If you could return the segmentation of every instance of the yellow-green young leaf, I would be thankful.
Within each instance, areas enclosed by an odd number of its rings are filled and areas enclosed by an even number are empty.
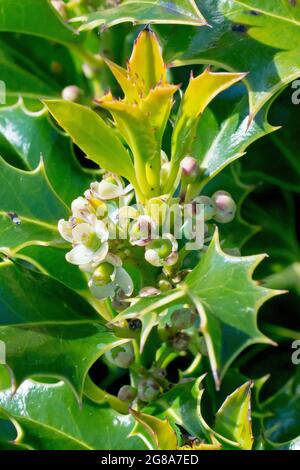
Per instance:
[[[151,125],[154,129],[155,135],[158,142],[161,143],[163,135],[171,110],[173,102],[172,95],[178,90],[178,86],[167,84],[163,86],[158,86],[154,89],[151,89],[147,97],[142,100],[140,104],[141,109],[145,112],[149,120]]]
[[[119,130],[125,139],[133,154],[136,174],[139,181],[142,181],[141,190],[146,195],[158,196],[159,186],[158,188],[159,181],[154,180],[150,180],[149,175],[146,175],[146,163],[151,161],[153,166],[160,164],[160,148],[156,140],[154,130],[150,125],[149,118],[137,105],[130,105],[123,101],[112,100],[110,101],[105,97],[98,103],[104,108],[110,111]]]
[[[178,446],[177,438],[174,430],[170,424],[167,418],[163,420],[153,416],[140,412],[131,409],[130,411],[133,416],[138,423],[143,427],[137,426],[132,431],[131,435],[141,435],[142,428],[147,433],[155,448],[162,450],[176,450]]]
[[[215,418],[214,431],[227,438],[238,443],[241,449],[246,450],[251,450],[253,442],[251,414],[251,388],[252,384],[251,382],[247,382],[234,391],[231,395],[228,396],[217,413]]]
[[[245,73],[213,73],[207,68],[204,72],[197,77],[191,79],[184,95],[178,114],[172,137],[172,159],[176,162],[185,156],[190,150],[194,138],[199,117],[211,101],[220,93],[245,77]]]
[[[156,35],[150,30],[146,29],[140,33],[135,42],[130,60],[128,64],[129,71],[132,82],[135,83],[140,93],[145,96],[149,93],[150,89],[155,87],[158,83],[162,83],[166,82],[166,67],[164,63],[160,46]]]
[[[105,58],[105,62],[111,71],[121,87],[124,93],[126,102],[130,103],[134,103],[139,101],[140,97],[135,83],[131,81],[128,70],[125,69],[111,61]]]
[[[90,30],[99,26],[108,27],[124,22],[132,22],[136,24],[147,24],[152,23],[169,24],[182,24],[199,26],[206,25],[206,22],[195,4],[194,0],[173,0],[168,2],[161,0],[124,0],[114,8],[105,9],[72,19],[73,22],[82,21],[81,31]]]
[[[205,338],[212,371],[217,389],[220,385],[220,380],[236,356],[249,345],[256,343],[273,343],[260,332],[257,326],[257,311],[264,302],[280,292],[268,289],[261,286],[252,279],[253,272],[257,265],[264,259],[266,255],[249,256],[245,257],[231,256],[221,251],[217,229],[209,246],[208,250],[194,269],[185,279],[185,289],[197,308],[200,318],[200,329]]]
[[[97,163],[101,168],[121,175],[128,179],[134,186],[135,182],[135,177],[133,164],[129,155],[112,129],[102,120],[100,116],[89,108],[78,104],[61,100],[46,100],[45,104],[50,112],[60,125],[72,138],[75,143],[84,151],[88,158]]]

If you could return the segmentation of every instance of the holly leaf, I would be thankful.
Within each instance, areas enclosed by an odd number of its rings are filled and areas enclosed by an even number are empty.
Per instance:
[[[214,426],[214,431],[223,436],[238,443],[242,450],[251,450],[253,442],[251,419],[251,382],[247,382],[236,390],[230,395],[226,399],[216,414]]]
[[[36,170],[30,172],[17,169],[9,165],[0,156],[0,228],[0,246],[3,247],[15,248],[22,244],[30,244],[43,242],[56,244],[61,244],[62,240],[57,231],[57,221],[61,218],[68,218],[69,212],[68,208],[58,197],[54,192],[47,179],[42,160]]]
[[[61,17],[51,4],[49,0],[16,0],[13,2],[10,0],[1,0],[0,31],[9,31],[37,36],[65,44],[73,44],[81,41],[79,34],[63,21]]]
[[[85,378],[90,367],[104,352],[127,340],[121,340],[105,327],[104,321],[85,299],[54,279],[10,262],[4,262],[0,264],[1,292],[0,308],[1,312],[0,327],[0,340],[6,344],[6,360],[7,364],[13,372],[16,387],[27,378],[35,376],[50,376],[64,380],[70,384],[79,397],[81,397]]]
[[[102,168],[125,177],[134,184],[135,180],[134,168],[130,156],[123,146],[121,142],[114,132],[102,119],[98,114],[87,107],[70,102],[59,100],[44,101],[48,109],[64,130],[71,136],[74,141],[85,153],[87,157],[94,161]]]
[[[204,336],[206,343],[212,371],[217,389],[219,388],[221,379],[236,356],[249,345],[256,343],[267,343],[272,344],[272,342],[260,332],[257,326],[257,311],[264,302],[280,292],[272,291],[260,286],[252,278],[253,271],[266,255],[261,255],[246,257],[232,257],[222,251],[219,244],[218,233],[217,229],[206,253],[195,268],[185,279],[185,289],[191,300],[197,308],[200,318],[200,330]]]
[[[300,35],[299,20],[300,5],[286,0],[279,2],[262,2],[254,0],[241,1],[237,0],[204,0],[200,2],[202,13],[212,28],[204,28],[188,27],[184,30],[175,26],[158,28],[165,39],[165,53],[168,61],[174,66],[193,64],[213,64],[232,72],[251,71],[244,80],[249,92],[250,110],[252,118],[271,97],[287,84],[292,81],[300,75],[299,49],[299,39]]]
[[[88,188],[94,176],[92,172],[83,169],[77,161],[74,154],[71,140],[54,126],[50,120],[46,109],[34,113],[27,110],[21,101],[14,106],[4,108],[0,108],[0,151],[9,163],[27,170],[34,170],[39,164],[40,156],[42,156],[49,181],[56,194],[69,206],[74,199]]]
[[[269,125],[267,118],[269,110],[269,105],[265,106],[253,120],[250,120],[247,100],[244,96],[219,123],[217,112],[214,126],[209,125],[213,118],[209,109],[203,116],[199,122],[193,147],[193,156],[199,161],[200,167],[204,173],[204,177],[201,183],[201,188],[206,184],[227,166],[244,155],[247,148],[254,142],[264,136],[277,130],[279,128]],[[205,134],[205,141],[201,140]]]
[[[87,31],[100,26],[107,28],[125,22],[131,22],[135,24],[166,23],[192,25],[201,26],[207,23],[193,0],[173,0],[169,2],[164,2],[160,0],[142,0],[138,2],[135,0],[124,0],[114,8],[105,9],[79,17],[73,18],[71,22],[83,22],[79,29],[81,31]]]
[[[165,450],[175,450],[178,448],[178,444],[176,434],[170,423],[167,418],[163,420],[149,414],[142,412],[134,411],[136,410],[132,409],[130,411],[131,414],[139,424],[131,431],[131,436],[140,436],[145,438],[144,433],[146,432],[151,443],[152,440],[152,446],[154,449]]]
[[[82,76],[76,67],[70,51],[63,45],[43,38],[4,32],[0,32],[0,60],[1,66],[0,79],[5,82],[6,87],[5,94],[8,100],[14,98],[21,96],[31,99],[52,98],[59,98],[63,88],[71,84],[84,88],[85,86]]]
[[[82,407],[78,404],[70,388],[61,382],[49,385],[27,380],[13,395],[11,389],[0,392],[0,408],[13,420],[17,422],[19,427],[18,443],[29,446],[33,449],[43,450],[134,450],[146,448],[143,442],[137,437],[127,437],[133,427],[134,421],[130,415],[122,415],[112,409],[106,404],[96,404],[87,399],[83,400]],[[98,428],[102,432],[95,432]]]

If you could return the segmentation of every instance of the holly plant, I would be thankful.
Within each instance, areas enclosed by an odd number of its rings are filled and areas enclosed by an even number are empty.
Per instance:
[[[206,450],[299,449],[299,409],[299,313],[295,308],[299,294],[299,249],[297,240],[295,195],[300,185],[287,176],[298,171],[293,115],[297,109],[282,89],[300,75],[299,52],[299,1],[213,0],[131,1],[77,0],[0,0],[0,205],[0,448],[14,450]]]

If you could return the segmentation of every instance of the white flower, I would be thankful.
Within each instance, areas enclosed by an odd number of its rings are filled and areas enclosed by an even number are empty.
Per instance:
[[[155,223],[149,216],[141,215],[132,224],[129,231],[131,245],[144,246],[150,242],[157,232],[157,227]]]
[[[108,243],[108,238],[109,234],[106,225],[101,220],[94,220],[92,225],[86,222],[78,224],[72,229],[72,236],[73,248],[66,256],[67,261],[76,265],[85,265],[89,263],[96,265],[100,262],[107,256],[109,248]]]
[[[145,253],[145,259],[152,265],[158,267],[167,266],[171,266],[175,264],[178,260],[178,244],[175,238],[172,234],[164,234],[162,239],[154,240],[147,245]]]
[[[113,199],[124,196],[134,189],[131,184],[125,188],[120,178],[115,175],[110,175],[103,178],[101,182],[95,182],[91,184],[90,189],[93,196],[101,200],[108,200]]]
[[[133,282],[127,271],[123,268],[121,259],[117,256],[109,254],[99,265],[93,273],[89,282],[89,287],[92,293],[96,298],[101,299],[113,296],[117,288],[119,288],[128,296],[132,295],[133,289],[134,289]],[[90,269],[87,265],[85,269]]]
[[[72,219],[71,219],[68,221],[61,219],[58,223],[58,230],[60,234],[66,241],[71,242],[72,242],[73,238],[72,237],[72,231],[75,225],[72,223]]]

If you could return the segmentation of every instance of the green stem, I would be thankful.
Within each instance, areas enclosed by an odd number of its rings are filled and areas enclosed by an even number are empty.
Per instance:
[[[138,340],[134,338],[132,341],[133,348],[134,350],[135,359],[135,363],[139,368],[141,365],[141,357],[139,344]]]
[[[84,387],[84,394],[92,401],[99,404],[106,402],[115,410],[120,413],[124,414],[128,414],[128,405],[115,396],[108,393],[100,388],[91,380],[87,375]]]

